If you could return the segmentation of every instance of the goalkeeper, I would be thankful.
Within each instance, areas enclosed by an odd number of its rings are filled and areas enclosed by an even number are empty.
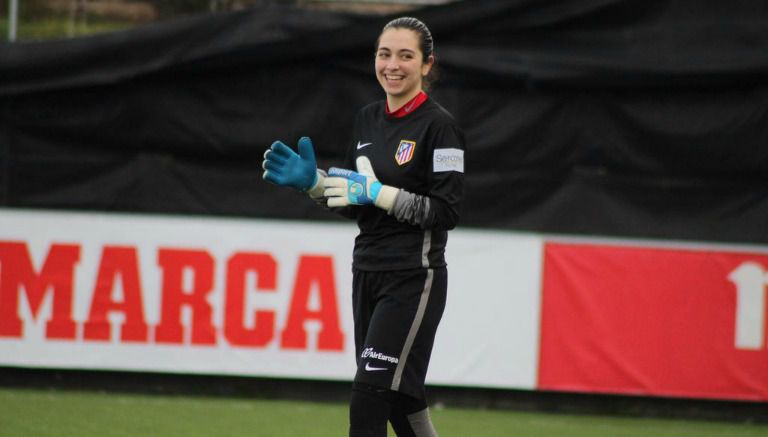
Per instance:
[[[353,257],[353,311],[357,366],[350,404],[350,437],[385,437],[389,420],[398,436],[429,437],[437,436],[428,411],[424,385],[436,331],[446,303],[447,272],[444,254],[448,231],[457,225],[464,189],[464,136],[451,115],[424,92],[435,60],[431,33],[423,23],[415,18],[404,17],[393,20],[385,26],[376,44],[375,63],[376,76],[387,98],[364,107],[358,114],[343,168],[317,169],[312,143],[306,136],[298,141],[298,154],[281,142],[276,142],[265,152],[264,180],[304,191],[316,201],[345,216],[356,220],[360,231],[355,241]]]

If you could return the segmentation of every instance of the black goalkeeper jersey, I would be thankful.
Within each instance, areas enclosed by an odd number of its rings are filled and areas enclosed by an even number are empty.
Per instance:
[[[360,156],[367,156],[380,183],[401,189],[391,212],[372,206],[352,206],[347,212],[357,220],[360,232],[355,241],[352,266],[361,270],[377,271],[446,266],[444,254],[447,241],[447,231],[455,227],[458,221],[464,190],[464,158],[465,142],[464,135],[450,114],[433,100],[429,98],[409,114],[399,119],[385,113],[385,100],[370,104],[359,112],[355,121],[353,142],[346,155],[346,168],[355,169],[355,159]]]

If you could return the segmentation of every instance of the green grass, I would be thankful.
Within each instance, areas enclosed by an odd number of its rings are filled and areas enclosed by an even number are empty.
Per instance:
[[[320,437],[339,437],[347,434],[347,407],[340,404],[221,398],[123,394],[90,392],[0,389],[0,436],[73,437],[151,436],[220,437],[234,436],[287,437],[305,436]],[[433,418],[441,437],[567,436],[614,437],[652,436],[657,437],[735,437],[768,436],[768,426],[743,424],[588,416],[580,416],[446,408],[433,411]]]
[[[53,16],[39,19],[32,21],[19,21],[17,31],[17,41],[30,41],[52,39],[62,39],[70,37],[76,37],[121,30],[136,26],[133,22],[111,20],[96,18],[90,20],[86,26],[79,24],[71,29],[69,22],[67,17],[58,17]],[[8,25],[7,18],[0,16],[0,41],[6,42],[8,38]]]

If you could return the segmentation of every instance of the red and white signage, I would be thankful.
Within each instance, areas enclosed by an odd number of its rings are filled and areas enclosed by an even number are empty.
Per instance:
[[[356,371],[351,311],[351,254],[357,229],[355,224],[318,224],[274,221],[108,214],[27,211],[0,209],[0,365],[40,367],[251,375],[256,376],[350,380]],[[481,386],[507,386],[533,389],[535,384],[538,325],[539,238],[468,232],[452,234],[447,255],[449,264],[449,300],[435,346],[429,377],[433,383]],[[501,329],[505,332],[503,343],[489,333]]]
[[[351,380],[355,364],[351,306],[351,251],[357,230],[354,223],[322,224],[314,223],[112,214],[47,212],[0,209],[0,365],[13,366],[221,374]],[[569,239],[527,234],[460,229],[451,232],[446,256],[449,264],[448,303],[435,344],[427,383],[449,385],[768,401],[768,248],[586,239]]]
[[[540,364],[538,387],[543,389],[690,397],[759,400],[768,400],[768,348],[766,344],[766,296],[768,253],[705,247],[654,247],[611,244],[548,242],[545,246]]]
[[[7,365],[236,374],[321,378],[346,378],[354,369],[349,310],[349,293],[343,292],[352,278],[348,268],[354,231],[345,227],[286,224],[279,226],[241,220],[226,221],[194,218],[93,214],[29,212],[5,210],[0,213],[0,363]]]

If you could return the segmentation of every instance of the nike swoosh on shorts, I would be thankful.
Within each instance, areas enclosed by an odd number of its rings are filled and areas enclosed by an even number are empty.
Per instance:
[[[387,370],[387,368],[385,367],[373,367],[369,364],[371,363],[366,363],[365,368],[366,371],[378,371]]]

